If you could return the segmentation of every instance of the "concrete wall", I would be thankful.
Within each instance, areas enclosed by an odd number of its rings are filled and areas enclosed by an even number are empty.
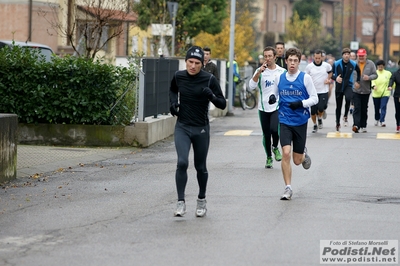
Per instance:
[[[136,122],[134,127],[125,127],[125,134],[124,139],[126,143],[132,146],[136,146],[147,147],[154,143],[158,141],[166,138],[173,135],[176,121],[176,118],[169,115],[160,115],[156,118],[149,118],[142,122]]]
[[[78,125],[30,124],[18,124],[18,142],[21,144],[44,145],[81,146],[105,146],[109,147],[126,146],[132,146],[147,147],[156,142],[170,136],[174,133],[174,129],[176,118],[169,115],[164,115],[157,118],[150,118],[142,122],[137,122],[133,125],[129,126],[109,126],[87,125]]]
[[[18,119],[17,115],[13,114],[0,114],[0,183],[8,181],[16,178],[17,158],[17,133]]]

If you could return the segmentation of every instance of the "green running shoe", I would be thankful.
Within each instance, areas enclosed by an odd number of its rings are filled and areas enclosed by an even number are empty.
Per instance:
[[[274,153],[275,159],[276,161],[280,161],[282,160],[282,156],[278,148],[276,147],[272,149],[273,153]]]
[[[273,158],[271,157],[267,157],[267,159],[266,163],[265,168],[272,169],[273,167]]]

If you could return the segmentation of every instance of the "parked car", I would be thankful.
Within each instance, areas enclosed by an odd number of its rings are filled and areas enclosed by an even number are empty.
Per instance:
[[[53,53],[52,49],[49,46],[42,44],[31,42],[24,42],[8,40],[0,40],[0,49],[3,47],[7,46],[11,47],[14,45],[20,46],[21,47],[25,47],[31,49],[38,49],[42,55],[44,55],[45,58],[47,62],[50,62],[51,60],[51,56]]]

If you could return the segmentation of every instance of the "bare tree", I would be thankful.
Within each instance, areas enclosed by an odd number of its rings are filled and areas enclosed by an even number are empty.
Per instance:
[[[385,5],[379,2],[382,2],[378,0],[378,2],[376,2],[372,3],[369,9],[372,15],[374,23],[372,24],[376,25],[373,27],[372,34],[373,52],[373,54],[376,54],[377,45],[378,41],[378,35],[385,22],[384,6]],[[393,14],[395,9],[393,8],[392,8],[387,15],[387,18],[389,21]]]
[[[123,0],[66,0],[63,5],[51,3],[49,4],[52,11],[51,14],[58,14],[51,17],[45,17],[49,14],[43,10],[39,13],[44,16],[51,26],[57,33],[61,37],[66,38],[68,45],[71,45],[76,55],[94,59],[99,50],[107,50],[111,40],[120,36],[124,31],[124,27],[125,23],[135,23],[138,17],[129,11],[129,1]]]

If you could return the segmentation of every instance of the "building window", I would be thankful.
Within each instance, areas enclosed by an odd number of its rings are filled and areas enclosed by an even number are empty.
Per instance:
[[[323,27],[327,27],[327,11],[323,10],[322,13],[322,23]]]
[[[282,6],[282,23],[283,21],[282,26],[282,31],[284,34],[286,30],[285,28],[286,24],[285,26],[286,22],[286,6]]]
[[[147,52],[147,37],[142,38],[143,40],[143,51],[144,55],[148,55]]]
[[[273,7],[273,12],[272,16],[273,18],[273,22],[276,22],[277,20],[277,6],[275,3]]]
[[[398,37],[400,36],[400,20],[394,20],[393,25],[393,36]]]
[[[373,34],[373,20],[371,19],[363,19],[362,22],[362,35],[367,36],[372,36]]]
[[[138,52],[138,36],[136,35],[132,37],[132,53],[134,53]]]

